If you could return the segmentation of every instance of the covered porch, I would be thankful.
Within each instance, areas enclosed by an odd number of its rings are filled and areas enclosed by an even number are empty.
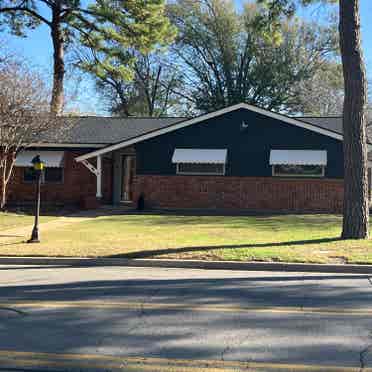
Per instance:
[[[96,178],[96,198],[98,202],[101,202],[103,197],[103,179],[108,176],[112,178],[111,182],[112,188],[112,204],[117,205],[133,205],[136,201],[134,198],[134,181],[136,173],[136,152],[134,147],[128,147],[120,149],[101,153],[94,156],[89,156],[92,154],[87,154],[77,158],[75,160],[85,166]],[[104,168],[103,162],[107,160],[112,164],[111,174],[106,176]]]

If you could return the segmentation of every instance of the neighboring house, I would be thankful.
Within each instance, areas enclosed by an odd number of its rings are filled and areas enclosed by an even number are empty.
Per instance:
[[[9,190],[9,201],[20,203],[33,200],[33,175],[29,167],[32,158],[37,152],[46,163],[42,195],[43,201],[64,204],[78,204],[87,208],[96,206],[98,201],[105,203],[137,203],[138,198],[143,195],[146,207],[163,208],[185,208],[248,209],[254,211],[317,211],[338,212],[342,210],[343,181],[342,119],[338,117],[312,117],[292,118],[245,104],[239,104],[194,118],[113,118],[93,117],[71,118],[73,125],[61,140],[55,141],[52,132],[40,143],[21,153],[17,159],[15,174]]]

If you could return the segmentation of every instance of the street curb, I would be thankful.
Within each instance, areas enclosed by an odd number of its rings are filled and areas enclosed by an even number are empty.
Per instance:
[[[159,259],[136,259],[114,258],[76,258],[42,257],[0,257],[0,265],[34,265],[57,266],[82,267],[107,266],[149,267],[168,268],[210,269],[217,270],[265,271],[302,272],[337,273],[364,274],[372,274],[372,265],[323,264],[286,263],[276,262],[250,262],[228,261],[209,261],[193,260]]]

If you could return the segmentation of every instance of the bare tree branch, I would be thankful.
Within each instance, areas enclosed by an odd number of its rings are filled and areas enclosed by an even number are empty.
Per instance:
[[[48,100],[49,94],[43,81],[37,73],[29,70],[23,62],[14,58],[3,58],[0,63],[0,182],[1,193],[0,204],[0,208],[4,208],[6,203],[7,187],[11,179],[17,155],[33,143],[40,142],[40,138],[48,131],[53,131],[53,136],[57,141],[59,136],[68,127],[64,125],[64,120],[50,113]]]

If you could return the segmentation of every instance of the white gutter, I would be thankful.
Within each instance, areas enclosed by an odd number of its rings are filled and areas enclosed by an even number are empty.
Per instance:
[[[75,143],[77,144],[71,143],[47,143],[41,142],[43,143],[32,143],[27,145],[27,147],[53,147],[57,148],[61,147],[68,148],[103,148],[108,146],[105,144],[81,144]]]

